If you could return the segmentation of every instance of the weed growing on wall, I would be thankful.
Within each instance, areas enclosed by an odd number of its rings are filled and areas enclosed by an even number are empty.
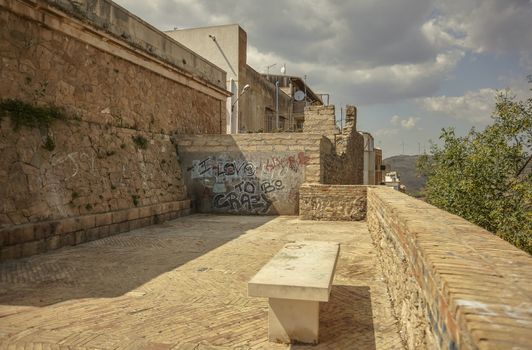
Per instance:
[[[136,208],[140,203],[140,196],[136,195],[132,195],[132,199],[133,203],[135,206]]]
[[[17,131],[23,127],[32,128],[37,128],[41,130],[47,130],[55,120],[65,120],[66,118],[63,110],[54,106],[36,106],[19,100],[11,99],[0,100],[0,119],[9,115],[14,132]]]
[[[55,149],[55,142],[48,131],[51,125],[57,120],[65,120],[66,118],[63,109],[53,106],[36,106],[19,100],[11,99],[2,99],[0,102],[0,120],[5,117],[9,116],[14,131],[18,131],[24,127],[32,129],[35,127],[46,134],[42,147],[50,152]]]
[[[55,142],[51,136],[47,134],[44,142],[42,146],[44,149],[50,152],[52,152],[55,148]]]
[[[135,143],[137,147],[144,150],[148,148],[148,140],[144,137],[140,135],[137,135],[132,137],[133,142]]]

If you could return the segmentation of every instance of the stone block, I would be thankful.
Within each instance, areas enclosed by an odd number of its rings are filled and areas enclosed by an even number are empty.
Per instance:
[[[125,221],[127,221],[127,214],[128,216],[127,210],[121,210],[113,212],[112,213],[112,220],[113,224],[121,223]]]
[[[151,210],[152,210],[150,206],[146,206],[138,208],[139,210],[139,218],[145,218],[150,216],[151,214]]]
[[[155,217],[156,219],[156,223],[158,224],[165,223],[163,222],[168,221],[168,215],[167,213],[163,213],[161,214],[160,214]]]
[[[32,224],[26,224],[24,225],[20,225],[10,228],[9,234],[8,245],[13,245],[33,241],[35,236],[34,235],[34,228]]]
[[[103,226],[99,226],[101,227],[97,227],[89,229],[85,231],[84,232],[84,237],[86,242],[93,241],[103,237],[100,236],[100,233]]]
[[[137,220],[133,220],[129,221],[129,226],[130,230],[134,230],[143,227],[142,224],[142,219],[135,219]]]
[[[58,222],[43,222],[41,223],[37,223],[33,225],[34,235],[34,239],[37,240],[43,240],[57,233],[61,224]]]
[[[97,214],[95,220],[95,225],[96,227],[105,226],[109,225],[113,223],[113,213],[109,212],[107,213]]]
[[[120,224],[116,223],[117,224],[112,224],[108,226],[109,228],[109,235],[115,235],[120,233]]]
[[[118,233],[122,233],[130,231],[130,223],[131,222],[127,221],[119,224]]]
[[[127,220],[130,221],[138,219],[140,215],[140,211],[139,208],[132,208],[127,210]]]
[[[78,229],[88,229],[92,228],[96,226],[96,216],[98,215],[85,215],[78,218],[78,220],[79,225]]]
[[[179,209],[179,202],[173,201],[175,202],[168,202],[167,204],[170,211],[180,210]]]
[[[63,234],[76,231],[80,228],[80,224],[77,218],[69,218],[61,220],[60,226],[58,232],[58,234]]]
[[[153,213],[157,215],[163,214],[166,210],[164,204],[155,204],[153,207],[155,212]]]
[[[40,241],[27,242],[22,244],[22,257],[25,257],[34,255],[42,253],[46,251],[46,244],[45,240],[38,240]]]
[[[61,247],[68,246],[72,246],[76,244],[76,232],[70,232],[72,233],[67,233],[60,236],[60,243]]]
[[[76,245],[81,244],[87,241],[86,236],[86,231],[84,230],[80,230],[76,232],[75,233],[75,243]],[[96,228],[92,228],[90,229],[94,229]]]
[[[61,242],[61,236],[59,235],[58,235],[47,238],[45,241],[46,246],[46,250],[54,250],[59,248],[62,247]]]
[[[22,257],[22,244],[17,244],[9,246],[3,247],[0,250],[0,260],[3,261],[15,259]]]
[[[153,223],[153,219],[150,215],[150,217],[142,218],[138,220],[139,222],[140,227],[143,227],[151,225]]]

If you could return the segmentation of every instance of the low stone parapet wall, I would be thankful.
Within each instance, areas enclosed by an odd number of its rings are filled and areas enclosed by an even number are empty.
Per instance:
[[[394,312],[400,323],[402,337],[409,349],[526,349],[532,344],[532,263],[531,256],[487,231],[463,219],[389,188],[372,186],[368,190],[368,226],[374,240],[387,282]]]
[[[367,186],[359,185],[329,185],[305,183],[299,188],[299,213],[301,218],[307,220],[342,221],[360,221],[366,219],[367,190]]]
[[[190,214],[190,200],[182,200],[122,210],[43,222],[13,226],[0,230],[0,261],[25,257],[68,246],[75,245],[150,225]]]

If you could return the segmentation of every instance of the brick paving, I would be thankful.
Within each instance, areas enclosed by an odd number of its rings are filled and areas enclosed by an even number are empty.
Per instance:
[[[320,324],[320,345],[314,346],[292,345],[291,349],[399,349],[403,348],[370,236],[365,222],[329,222],[303,221],[290,216],[269,217],[220,216],[197,214],[157,225],[32,257],[0,264],[0,348],[19,349],[287,349],[287,345],[267,343],[267,299],[247,298],[247,282],[286,242],[304,239],[341,242],[341,250],[330,301],[321,305]]]

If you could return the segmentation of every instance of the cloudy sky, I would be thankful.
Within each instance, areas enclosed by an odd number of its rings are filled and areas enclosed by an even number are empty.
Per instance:
[[[416,154],[429,145],[429,140],[437,141],[442,127],[454,126],[461,135],[472,127],[481,128],[489,124],[496,91],[509,87],[522,98],[530,94],[526,76],[532,73],[532,0],[284,0],[257,1],[251,0],[114,0],[119,4],[161,30],[238,23],[248,34],[248,64],[260,72],[266,72],[266,66],[276,63],[275,70],[286,64],[287,74],[300,76],[307,75],[309,84],[316,92],[329,93],[338,110],[347,103],[358,106],[358,128],[372,133],[384,152],[385,157],[403,153]]]

